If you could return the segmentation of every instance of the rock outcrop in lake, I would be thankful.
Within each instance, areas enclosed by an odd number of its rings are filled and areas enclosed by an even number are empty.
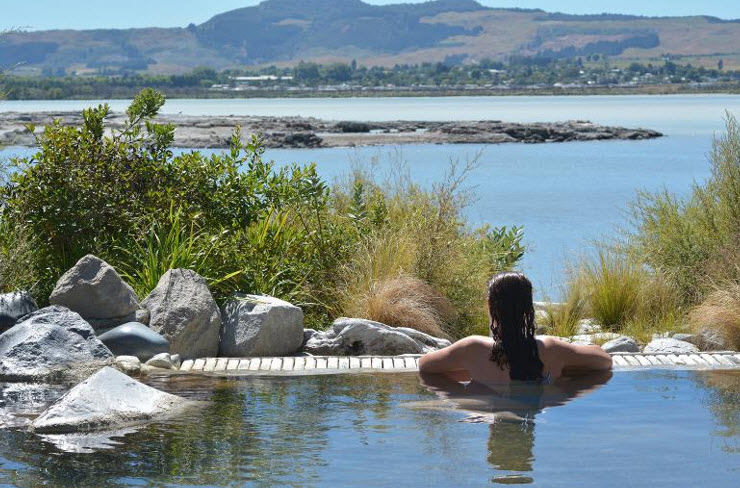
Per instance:
[[[516,123],[493,120],[475,121],[390,121],[378,122],[346,121],[329,121],[312,118],[296,117],[206,116],[160,115],[157,121],[176,125],[174,146],[184,148],[228,148],[235,125],[241,126],[245,134],[256,133],[263,135],[266,148],[308,148],[436,143],[440,144],[543,143],[607,140],[635,140],[662,137],[661,133],[648,129],[605,126],[585,121],[571,121],[547,123]],[[0,145],[33,145],[33,136],[24,129],[27,123],[40,127],[58,118],[64,125],[80,126],[82,122],[81,114],[72,112],[46,112],[20,113],[6,112],[0,114]],[[107,121],[110,128],[121,129],[128,120],[124,113],[113,113]]]

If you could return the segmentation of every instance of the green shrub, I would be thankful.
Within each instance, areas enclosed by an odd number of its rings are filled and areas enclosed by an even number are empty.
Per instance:
[[[45,244],[34,250],[29,271],[41,275],[40,298],[43,303],[56,278],[85,254],[92,253],[117,264],[131,276],[148,272],[140,266],[146,264],[151,275],[140,283],[140,292],[150,287],[155,274],[171,264],[170,250],[158,250],[153,247],[175,245],[171,238],[182,237],[179,229],[172,234],[171,210],[177,209],[180,226],[193,230],[197,227],[197,244],[212,245],[211,239],[223,240],[224,235],[241,233],[268,217],[273,207],[290,208],[296,213],[325,212],[326,188],[318,180],[314,167],[287,167],[277,170],[261,159],[263,148],[256,136],[243,145],[238,128],[227,152],[207,157],[196,151],[174,156],[171,149],[174,127],[154,123],[152,119],[164,103],[163,95],[145,89],[128,108],[128,123],[120,132],[107,130],[104,122],[110,111],[107,106],[84,110],[82,127],[67,127],[55,121],[37,136],[38,152],[30,158],[13,160],[9,180],[0,193],[3,206],[3,222]],[[202,263],[205,267],[231,273],[239,270],[229,263],[231,250],[208,254],[207,262],[222,258],[222,262]],[[189,250],[201,256],[203,249]],[[161,260],[154,269],[152,259]]]

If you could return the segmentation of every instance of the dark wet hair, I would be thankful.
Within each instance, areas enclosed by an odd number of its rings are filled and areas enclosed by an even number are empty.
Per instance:
[[[511,380],[541,380],[543,364],[539,356],[535,334],[534,312],[531,282],[521,273],[506,272],[493,276],[488,287],[488,306],[491,319],[490,327],[495,343],[489,358],[503,368],[508,364]]]

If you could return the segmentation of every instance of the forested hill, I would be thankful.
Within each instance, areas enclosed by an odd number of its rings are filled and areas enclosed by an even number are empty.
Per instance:
[[[294,64],[301,60],[324,63],[356,61],[365,65],[416,64],[426,62],[473,63],[485,58],[504,61],[513,56],[561,58],[602,55],[618,61],[652,62],[668,57],[697,65],[716,66],[721,58],[726,69],[740,67],[740,22],[709,17],[670,17],[652,18],[611,14],[577,16],[533,10],[487,8],[472,0],[438,0],[418,4],[370,5],[358,0],[266,0],[260,4],[220,14],[200,25],[191,24],[187,27],[80,31],[68,30],[12,32],[0,38],[0,66],[7,67],[22,63],[17,70],[26,74],[111,74],[134,71],[165,74],[186,72],[199,65],[220,69],[251,65]]]

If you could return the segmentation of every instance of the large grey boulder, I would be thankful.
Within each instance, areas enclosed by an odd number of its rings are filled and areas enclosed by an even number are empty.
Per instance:
[[[96,336],[91,326],[78,314],[60,306],[51,306],[29,314],[18,324],[0,336],[0,379],[15,381],[47,381],[64,380],[81,377],[113,361],[113,354]]]
[[[110,327],[135,320],[138,304],[138,298],[133,290],[108,263],[93,255],[86,255],[81,259],[59,279],[49,299],[50,304],[60,305],[78,313],[96,328]]]
[[[280,356],[294,354],[303,344],[303,313],[300,308],[280,299],[270,296],[238,294],[226,303],[222,311],[223,322],[220,341],[219,356],[230,357]]]
[[[628,336],[622,336],[615,339],[611,340],[607,342],[601,346],[604,351],[609,353],[622,352],[635,353],[640,351],[638,343],[632,338]]]
[[[159,281],[157,286],[141,304],[151,312],[149,326],[168,340],[170,344],[170,352],[178,354],[184,359],[216,356],[219,348],[219,336],[221,325],[221,316],[219,308],[210,292],[205,279],[193,271],[185,269],[173,269],[166,272]]]
[[[117,356],[136,356],[141,362],[145,362],[156,355],[162,353],[169,353],[170,346],[167,339],[142,323],[130,322],[112,329],[98,336],[99,339]]]
[[[660,354],[691,354],[699,352],[699,349],[693,344],[671,338],[657,338],[659,339],[654,339],[644,348],[643,353]]]
[[[0,295],[0,333],[4,332],[15,325],[19,319],[28,314],[38,310],[38,306],[28,292],[22,291],[10,293]]]
[[[31,426],[31,430],[38,433],[68,433],[107,430],[136,425],[168,417],[195,403],[180,397],[160,391],[143,384],[112,368],[106,367],[71,389],[34,420]]]
[[[365,319],[349,318],[338,318],[333,324],[330,330],[322,332],[314,332],[307,335],[303,350],[313,355],[338,355],[342,356],[379,355],[421,354],[449,346],[450,342],[445,339],[439,339],[409,328],[394,328],[381,323]]]

